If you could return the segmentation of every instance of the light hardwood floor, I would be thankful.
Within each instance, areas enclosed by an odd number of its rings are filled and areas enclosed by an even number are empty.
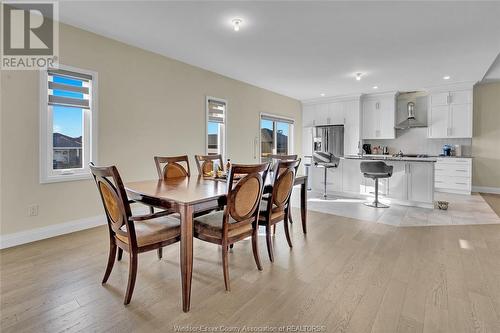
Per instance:
[[[500,195],[498,194],[493,194],[481,193],[481,195],[484,199],[500,218]]]
[[[164,260],[159,261],[154,252],[140,255],[136,288],[130,306],[122,305],[127,279],[128,257],[117,263],[106,286],[100,285],[107,258],[107,229],[101,227],[1,251],[0,258],[1,332],[99,332],[103,331],[126,332],[174,332],[175,325],[238,326],[324,325],[329,332],[500,332],[500,225],[409,227],[404,228],[335,216],[311,211],[309,215],[309,234],[304,236],[298,223],[293,224],[293,250],[288,249],[282,226],[278,228],[275,243],[275,264],[270,264],[266,253],[264,237],[259,242],[264,271],[257,271],[252,256],[250,240],[236,244],[230,256],[230,273],[232,291],[227,294],[224,290],[219,246],[196,241],[191,310],[188,314],[181,312],[178,244],[164,249]],[[295,210],[294,214],[297,222],[299,214]]]

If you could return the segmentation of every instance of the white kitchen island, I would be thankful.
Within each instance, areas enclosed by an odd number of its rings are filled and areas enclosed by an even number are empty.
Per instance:
[[[389,178],[379,180],[379,195],[382,200],[386,199],[392,203],[410,206],[429,208],[433,208],[434,194],[434,170],[435,158],[416,158],[381,156],[365,156],[349,155],[342,158],[338,168],[332,168],[327,170],[327,194],[334,195],[359,198],[364,197],[373,196],[374,188],[374,181],[364,177],[360,170],[360,165],[361,161],[376,160],[381,160],[394,167],[393,175]],[[316,192],[323,192],[324,169],[312,166],[310,175],[312,190]]]

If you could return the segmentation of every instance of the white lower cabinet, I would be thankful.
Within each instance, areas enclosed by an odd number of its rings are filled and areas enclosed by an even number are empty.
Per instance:
[[[472,172],[472,158],[438,158],[435,168],[435,185],[436,191],[453,193],[464,194],[471,194]]]
[[[342,185],[342,192],[349,193],[358,194],[365,191],[363,181],[363,176],[360,171],[360,160],[350,160],[342,160],[341,163],[343,164]]]
[[[393,173],[392,177],[384,179],[379,179],[379,195],[395,200],[401,203],[418,204],[422,204],[429,208],[433,204],[434,194],[434,162],[388,161],[385,162],[393,167]],[[332,192],[343,193],[356,196],[369,194],[373,195],[374,191],[374,180],[364,177],[360,170],[361,159],[342,159],[338,168],[333,168],[328,170],[327,187],[327,192]],[[313,182],[312,187],[315,192],[323,193],[324,168],[313,168],[311,173]]]
[[[389,185],[388,192],[388,196],[395,199],[402,200],[407,200],[407,192],[406,190],[407,186],[407,182],[406,163],[398,162],[387,162],[387,164],[393,166],[393,175],[388,179]]]
[[[408,184],[407,186],[408,200],[414,202],[432,202],[434,193],[434,172],[433,163],[417,162],[412,163],[407,163],[407,180]]]

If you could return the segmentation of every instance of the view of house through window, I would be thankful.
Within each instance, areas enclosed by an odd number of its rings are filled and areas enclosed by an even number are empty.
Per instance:
[[[277,154],[282,155],[286,155],[291,153],[291,134],[293,130],[293,121],[288,119],[283,119],[273,116],[261,115],[261,161],[266,162],[270,160],[269,155]]]
[[[207,154],[212,155],[221,154],[224,158],[225,154],[225,134],[226,108],[227,104],[224,100],[208,97],[207,100]]]
[[[53,169],[65,169],[82,168],[82,149],[83,127],[83,110],[79,108],[66,107],[60,106],[54,106],[52,110],[53,118],[53,132],[52,136],[53,148]]]
[[[43,124],[40,135],[44,144],[41,150],[42,182],[69,179],[71,175],[88,175],[88,164],[91,160],[92,128],[91,124],[93,108],[92,101],[94,77],[90,74],[83,72],[61,69],[49,69],[44,77],[47,88],[46,102],[47,108],[42,111],[41,119]]]

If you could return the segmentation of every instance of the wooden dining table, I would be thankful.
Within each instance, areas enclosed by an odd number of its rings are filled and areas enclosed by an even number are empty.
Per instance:
[[[125,187],[130,199],[149,205],[173,211],[180,214],[181,227],[180,254],[183,311],[187,313],[190,309],[190,303],[193,261],[193,218],[196,213],[218,208],[224,205],[227,192],[227,182],[195,175],[189,177],[166,180],[149,180],[126,183]],[[301,216],[303,232],[307,233],[307,176],[298,175],[295,180],[295,185],[301,185]],[[268,180],[272,177],[267,177],[265,192],[269,193],[272,189],[272,185]]]

